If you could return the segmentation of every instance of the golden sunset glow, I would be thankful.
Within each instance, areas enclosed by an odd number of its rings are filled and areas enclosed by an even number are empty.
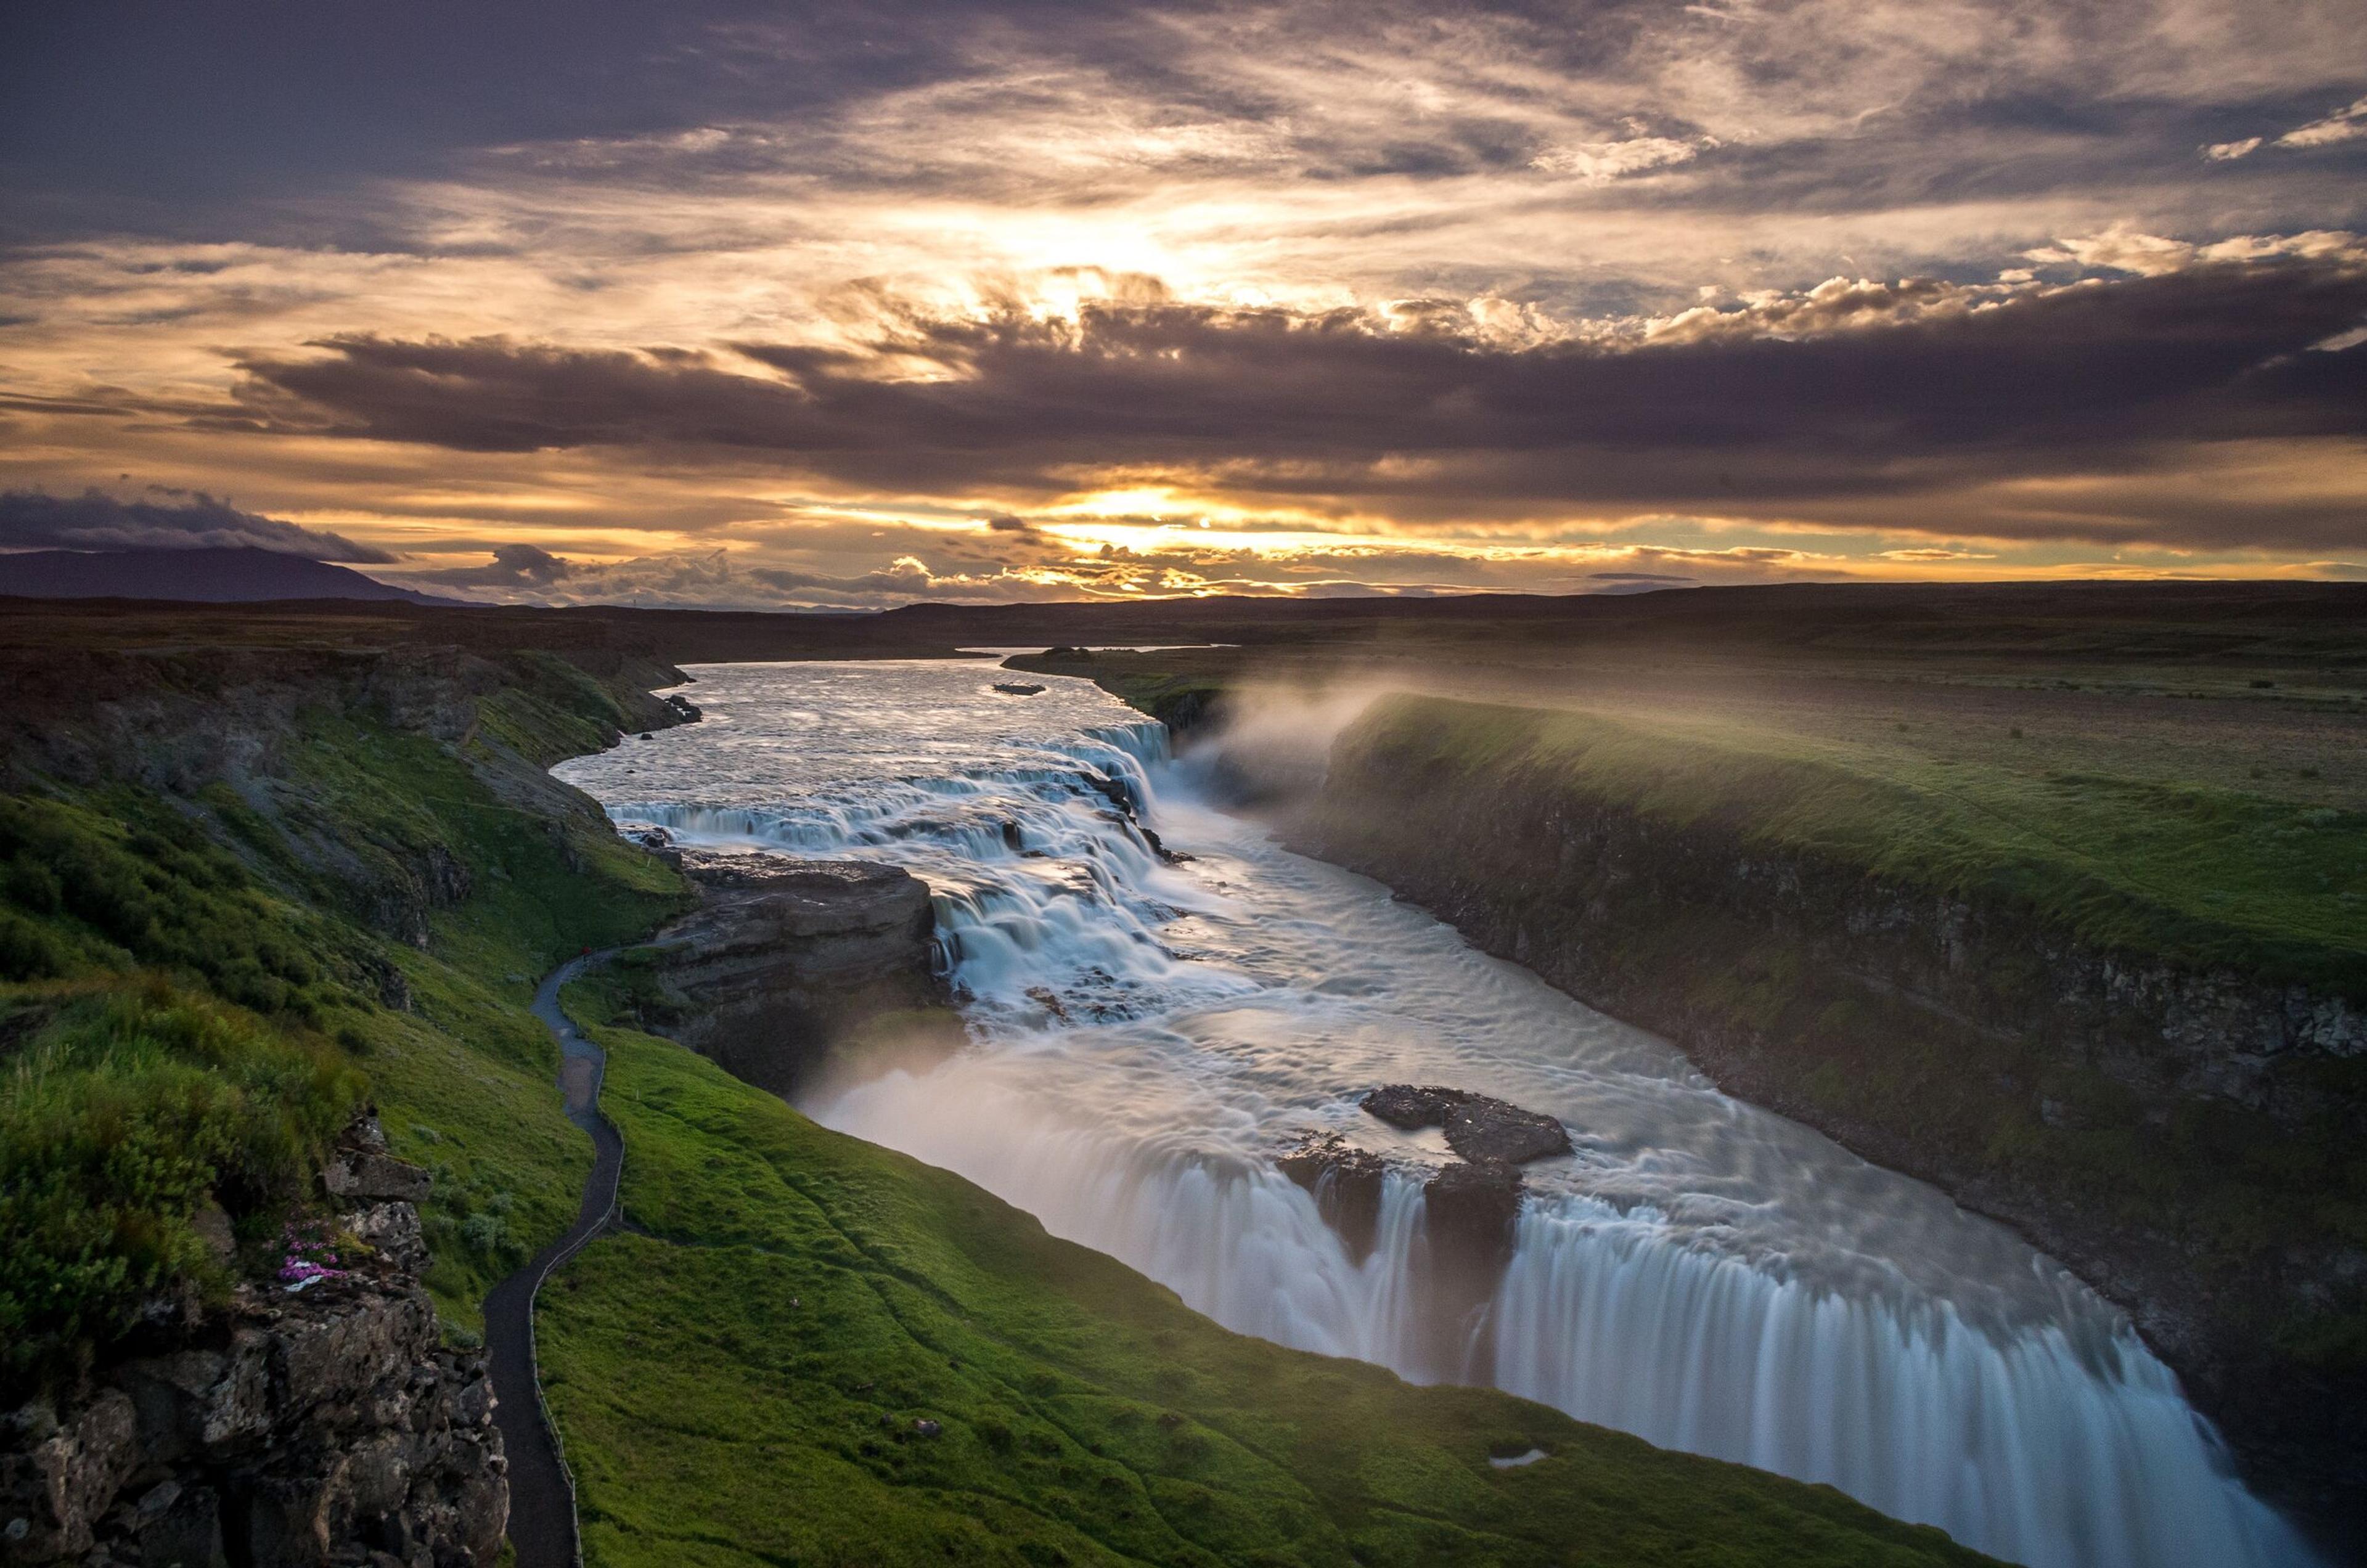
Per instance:
[[[450,129],[379,142],[366,114],[314,150],[300,132],[204,163],[205,133],[124,104],[108,143],[32,127],[11,175],[24,211],[0,268],[0,489],[102,508],[13,522],[0,549],[242,537],[338,555],[385,579],[459,597],[804,605],[1152,592],[1546,592],[1841,576],[2361,575],[2367,473],[2358,394],[2367,274],[2349,93],[2367,32],[2356,8],[2287,2],[2255,18],[2167,4],[2048,17],[1821,4],[1670,10],[1639,25],[1378,9],[1097,13],[1070,30],[1002,27],[989,8],[880,20],[905,54],[784,25],[667,23],[667,45],[620,43],[619,71],[670,62],[667,91],[612,111],[527,81],[497,107],[459,85],[418,85]],[[140,191],[186,165],[171,221]]]

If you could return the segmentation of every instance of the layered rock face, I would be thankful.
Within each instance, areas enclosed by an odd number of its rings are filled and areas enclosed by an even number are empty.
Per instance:
[[[483,1353],[444,1349],[436,1312],[416,1277],[425,1260],[414,1203],[427,1190],[427,1173],[387,1156],[374,1122],[363,1122],[323,1181],[343,1213],[340,1229],[370,1246],[362,1255],[347,1242],[314,1280],[291,1292],[283,1282],[240,1285],[230,1306],[157,1326],[144,1354],[95,1370],[77,1388],[0,1416],[0,1563],[79,1563],[97,1568],[484,1568],[497,1559],[509,1510],[506,1469]]]
[[[703,907],[663,931],[654,944],[672,1016],[656,1026],[743,1080],[786,1097],[796,1093],[855,1027],[881,1014],[941,1007],[946,991],[935,969],[934,915],[928,886],[902,868],[871,863],[803,861],[763,854],[685,853],[684,867],[702,889]]]

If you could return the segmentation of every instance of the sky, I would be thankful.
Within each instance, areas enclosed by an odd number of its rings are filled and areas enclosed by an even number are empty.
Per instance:
[[[1578,592],[1808,579],[2222,576],[2367,579],[2367,8],[2351,0],[1821,0],[1459,6],[867,1],[855,6],[85,4],[0,11],[0,550],[245,545],[311,556],[459,599],[829,608],[1187,593]]]

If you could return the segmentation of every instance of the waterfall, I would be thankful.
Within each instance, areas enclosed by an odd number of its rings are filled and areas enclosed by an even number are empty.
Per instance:
[[[2035,1568],[2262,1568],[2316,1561],[2295,1532],[2237,1482],[2216,1437],[2120,1314],[2006,1232],[1795,1125],[1718,1094],[1662,1043],[1585,1010],[1350,874],[1292,855],[1195,797],[1190,775],[1167,762],[1158,727],[1119,717],[1082,682],[1058,682],[1059,709],[976,708],[947,694],[975,669],[896,666],[893,674],[748,667],[699,690],[731,749],[675,731],[643,748],[629,780],[617,754],[569,766],[619,819],[662,824],[687,841],[898,861],[931,881],[947,967],[970,1016],[974,1046],[935,1068],[839,1087],[808,1108],[831,1125],[950,1168],[1036,1215],[1051,1232],[1120,1258],[1227,1326],[1305,1349],[1376,1361],[1418,1381],[1481,1381],[1663,1444],[1831,1484],[1878,1508]],[[1354,1098],[1376,1081],[1457,1083],[1554,1112],[1573,1130],[1578,1154],[1533,1167],[1509,1264],[1475,1316],[1433,1322],[1422,1180],[1444,1148],[1363,1117]],[[1304,1129],[1340,1131],[1391,1161],[1375,1247],[1357,1260],[1271,1156]],[[860,730],[796,682],[827,681],[871,705]],[[899,704],[933,745],[902,753],[883,739]],[[1199,862],[1167,864],[1141,830],[1149,826]],[[844,734],[852,751],[835,773],[817,738]]]

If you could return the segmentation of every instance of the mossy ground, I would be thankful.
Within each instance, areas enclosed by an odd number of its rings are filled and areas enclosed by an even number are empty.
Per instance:
[[[1991,744],[1955,762],[1771,731],[1399,696],[1379,705],[1355,733],[1386,741],[1395,761],[1496,775],[1516,768],[1536,782],[1679,825],[1715,820],[1747,842],[1852,864],[1897,883],[2004,903],[2084,943],[2282,983],[2305,983],[2367,998],[2367,811],[2306,805],[2226,788],[2023,766]]]
[[[1915,1564],[1985,1562],[1927,1529],[1886,1520],[1834,1492],[1652,1447],[1489,1390],[1412,1387],[1382,1369],[1296,1352],[1224,1331],[1115,1260],[1048,1236],[1035,1221],[957,1177],[831,1132],[668,1043],[606,1023],[631,1010],[623,988],[596,980],[570,987],[568,1007],[610,1053],[605,1104],[625,1135],[624,1234],[595,1242],[546,1286],[538,1326],[544,1377],[581,1487],[587,1561],[599,1568],[653,1565],[987,1563],[1364,1564]],[[1488,1457],[1537,1449],[1552,1457],[1517,1470],[1490,1467]]]

